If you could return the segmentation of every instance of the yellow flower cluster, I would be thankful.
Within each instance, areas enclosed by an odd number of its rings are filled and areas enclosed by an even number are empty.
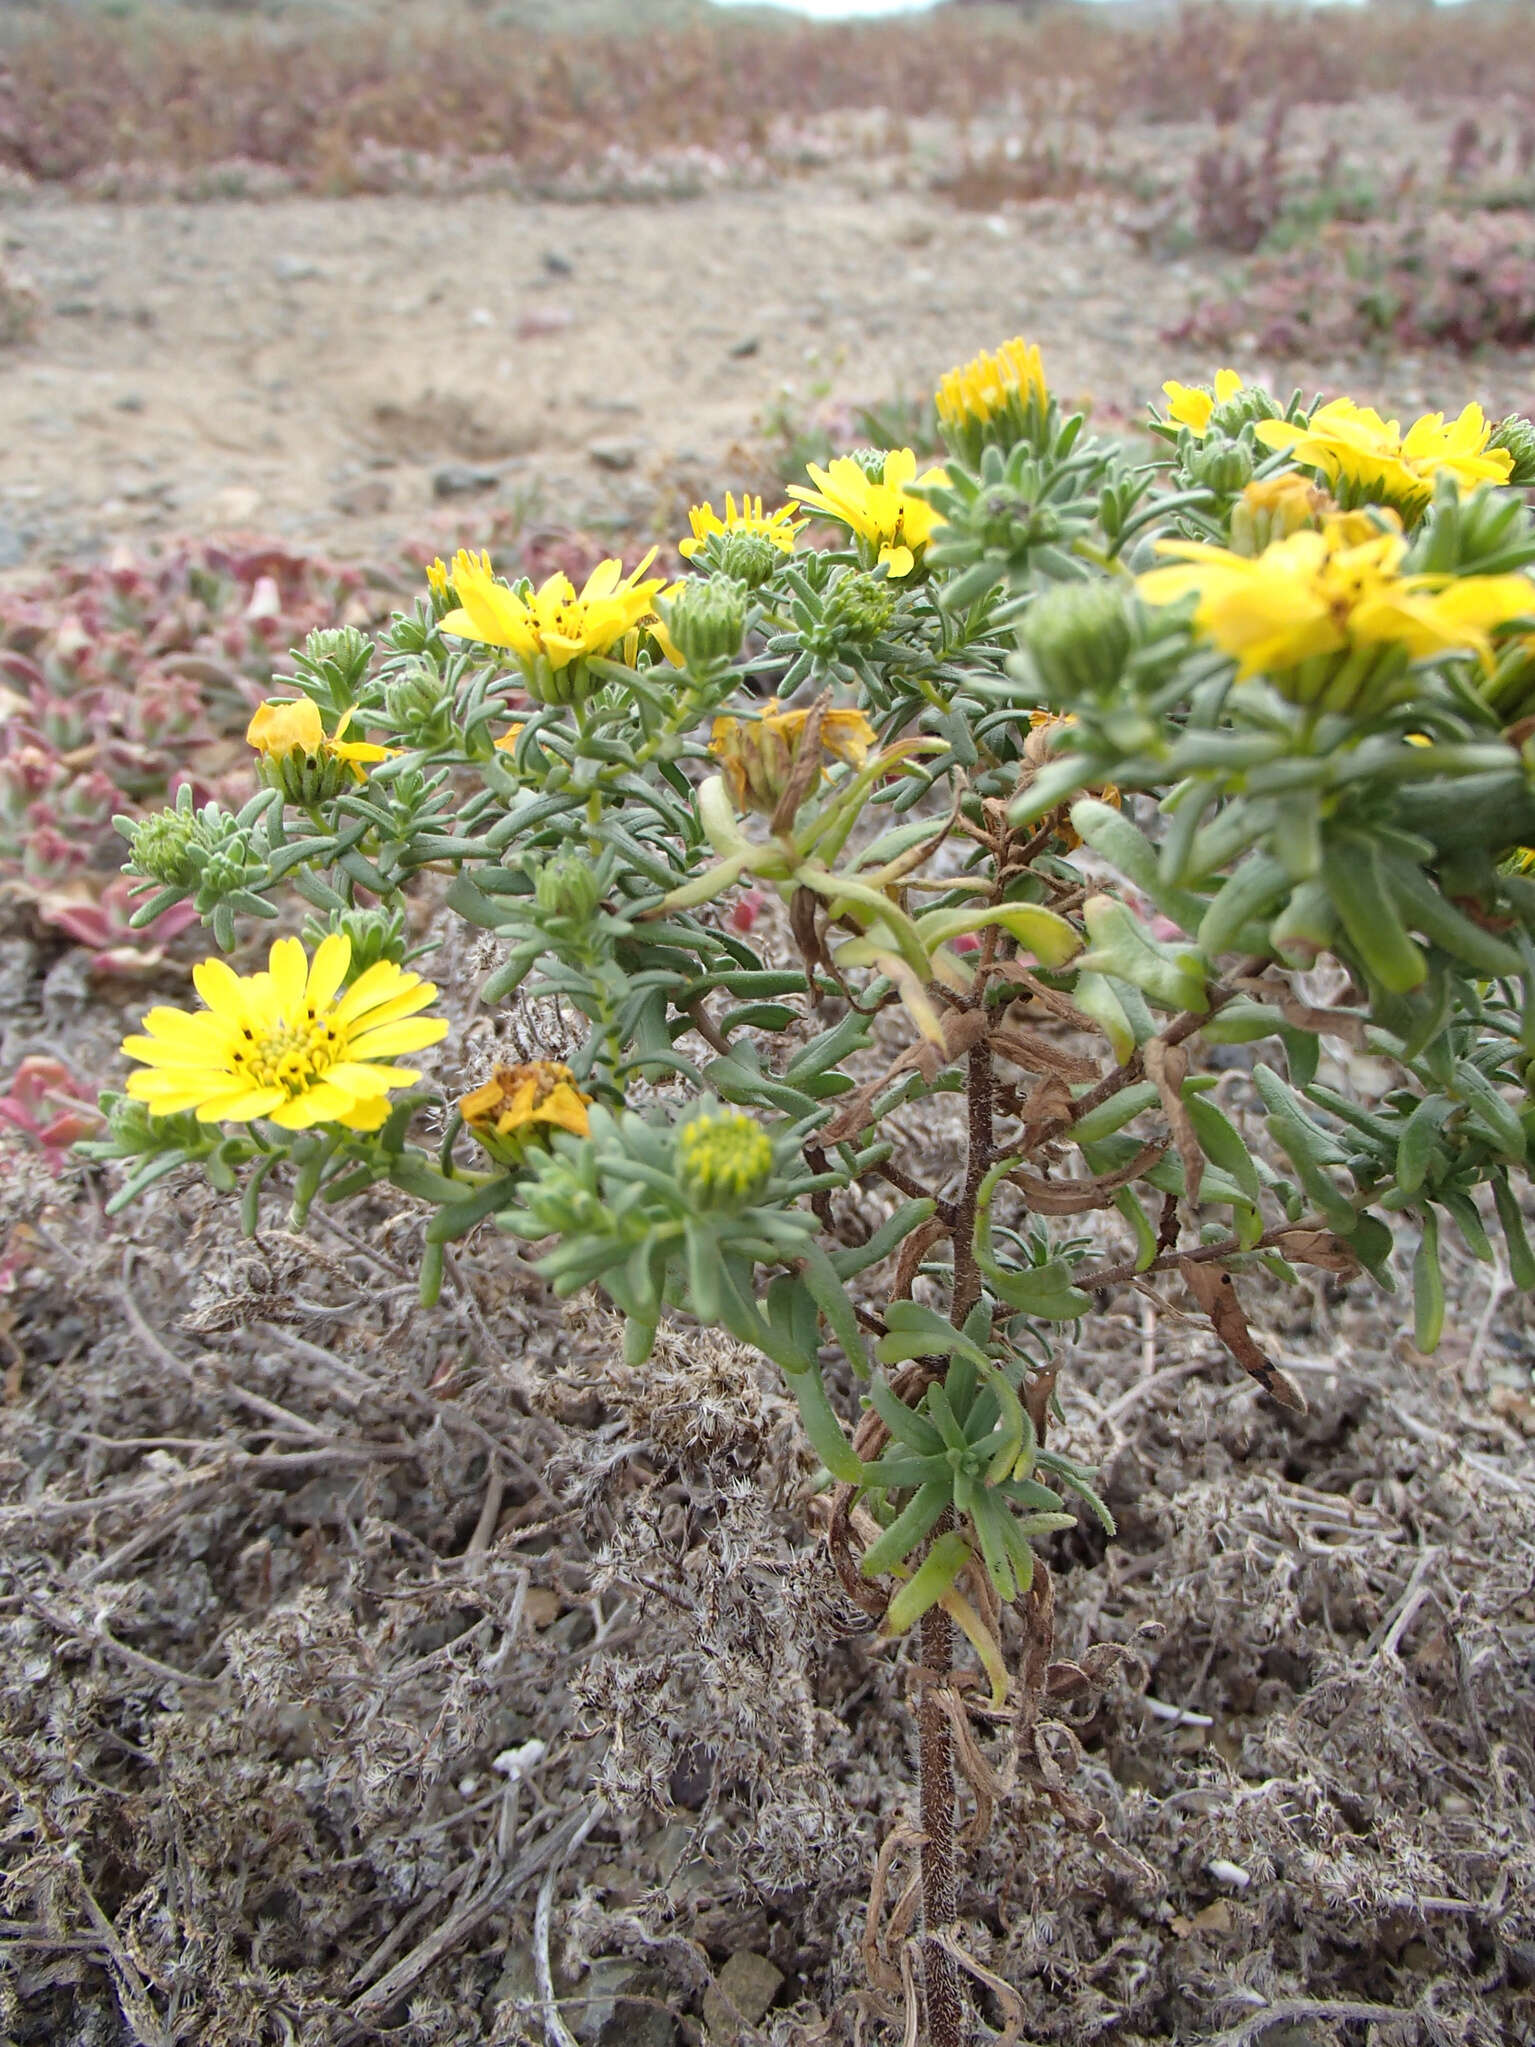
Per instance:
[[[815,490],[793,485],[788,494],[811,511],[818,511],[848,527],[872,558],[870,565],[883,564],[891,581],[902,581],[914,574],[932,534],[942,522],[926,500],[911,495],[907,487],[915,483],[926,486],[945,482],[944,470],[935,467],[917,477],[917,457],[912,449],[893,450],[886,454],[879,479],[871,478],[854,456],[836,458],[826,467],[813,463],[807,465]]]
[[[1164,541],[1160,551],[1184,564],[1151,570],[1138,578],[1139,593],[1152,604],[1166,605],[1196,594],[1195,626],[1224,651],[1239,659],[1239,676],[1279,675],[1315,657],[1370,647],[1400,646],[1412,660],[1465,651],[1488,654],[1488,631],[1535,610],[1535,584],[1520,574],[1454,577],[1400,572],[1408,544],[1396,519],[1359,513],[1334,515],[1318,531],[1302,527],[1251,557],[1201,542]]]
[[[1213,389],[1199,386],[1189,387],[1175,381],[1164,382],[1162,388],[1167,404],[1167,416],[1173,423],[1186,428],[1199,439],[1208,434],[1214,410],[1238,394],[1242,388],[1242,378],[1231,369],[1220,369],[1215,373]]]
[[[1479,405],[1469,403],[1452,422],[1439,413],[1422,416],[1403,434],[1398,423],[1345,397],[1320,406],[1305,423],[1281,420],[1260,420],[1254,431],[1266,448],[1286,453],[1298,465],[1321,472],[1344,502],[1391,505],[1412,522],[1430,503],[1439,474],[1449,473],[1463,491],[1480,483],[1506,484],[1513,465],[1509,451],[1489,446],[1492,428]]]
[[[365,766],[391,758],[391,749],[374,743],[347,741],[344,736],[354,715],[350,710],[342,716],[333,734],[326,734],[319,708],[308,697],[291,700],[267,700],[256,710],[247,729],[247,742],[281,775],[290,762],[310,764],[338,784],[348,779],[363,782]]]
[[[937,416],[949,446],[965,459],[975,463],[983,447],[993,443],[1006,449],[1038,429],[1048,414],[1050,395],[1039,348],[1016,336],[992,352],[983,352],[942,377],[934,397]]]
[[[744,495],[738,510],[733,494],[726,492],[724,517],[715,512],[711,503],[689,508],[690,536],[678,541],[678,553],[689,561],[700,553],[711,536],[741,533],[758,536],[786,555],[794,553],[797,536],[804,522],[795,518],[791,508],[786,505],[765,514],[761,496]]]
[[[388,1063],[396,1056],[435,1045],[448,1033],[447,1021],[418,1015],[436,996],[433,984],[389,961],[378,961],[345,987],[352,951],[349,937],[337,933],[323,939],[310,963],[298,938],[281,938],[271,946],[268,969],[242,977],[216,957],[196,967],[193,981],[206,1007],[201,1013],[157,1006],[143,1018],[143,1035],[127,1037],[121,1049],[145,1068],[128,1076],[127,1093],[159,1116],[191,1111],[203,1123],[248,1122],[262,1118],[291,1131],[329,1122],[358,1131],[376,1130],[387,1118],[389,1090],[416,1084],[420,1073]]]
[[[567,701],[569,692],[560,683],[589,656],[607,656],[654,614],[654,599],[665,578],[643,579],[657,551],[654,547],[626,578],[618,558],[600,561],[578,594],[568,576],[558,570],[526,597],[493,576],[487,557],[459,551],[447,576],[458,602],[439,622],[443,633],[511,652],[523,669],[530,691],[542,701]]]

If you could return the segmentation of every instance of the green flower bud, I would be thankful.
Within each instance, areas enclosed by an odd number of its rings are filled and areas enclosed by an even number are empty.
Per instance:
[[[392,678],[386,685],[384,699],[386,715],[394,731],[413,747],[428,748],[444,746],[452,736],[455,710],[455,694],[432,664],[424,662]]]
[[[871,482],[883,483],[885,468],[889,450],[869,447],[860,447],[851,451],[851,457]]]
[[[1511,485],[1521,487],[1535,486],[1535,422],[1518,413],[1508,416],[1495,426],[1488,440],[1488,449],[1505,449],[1513,456],[1513,467],[1508,480]]]
[[[196,885],[198,871],[190,856],[190,846],[197,834],[197,824],[189,810],[179,808],[165,810],[133,823],[129,835],[129,870],[166,887],[189,889]]]
[[[1215,492],[1219,496],[1231,496],[1242,490],[1252,479],[1254,472],[1252,450],[1245,441],[1229,441],[1211,437],[1202,442],[1189,456],[1187,472],[1191,482]]]
[[[825,629],[840,639],[860,644],[872,643],[885,631],[896,609],[896,593],[886,581],[860,571],[842,575],[832,588],[823,607],[822,620]]]
[[[351,945],[351,956],[345,983],[349,985],[380,960],[403,965],[407,948],[404,914],[400,911],[375,908],[332,911],[327,919],[306,918],[302,931],[306,944],[314,949],[328,935],[339,933],[347,936]]]
[[[563,852],[538,866],[534,875],[534,898],[539,909],[547,919],[567,919],[581,926],[588,924],[598,908],[602,892],[598,877],[591,863],[575,854]]]
[[[374,649],[371,641],[355,627],[317,628],[307,636],[300,665],[331,684],[334,702],[349,705],[355,698],[372,659]]]
[[[766,584],[786,557],[782,549],[764,534],[738,528],[712,536],[704,551],[706,565],[744,586],[749,592]]]
[[[692,671],[708,671],[731,660],[739,651],[745,630],[748,594],[744,585],[720,575],[703,582],[685,582],[672,600],[661,600],[658,609],[686,666]]]
[[[1132,628],[1126,601],[1117,585],[1106,578],[1059,584],[1047,589],[1028,609],[1018,634],[1054,704],[1068,707],[1085,698],[1108,698],[1117,689],[1132,647]]]
[[[677,1178],[684,1194],[699,1208],[731,1211],[748,1205],[765,1190],[773,1170],[773,1148],[769,1136],[751,1116],[737,1109],[714,1107],[700,1111],[678,1129],[676,1144]]]
[[[1247,425],[1265,419],[1277,417],[1278,411],[1270,395],[1260,387],[1244,385],[1229,398],[1215,405],[1210,416],[1210,431],[1235,439]]]

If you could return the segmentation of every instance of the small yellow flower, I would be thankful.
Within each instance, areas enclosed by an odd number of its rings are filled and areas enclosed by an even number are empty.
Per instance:
[[[880,480],[871,479],[853,456],[835,458],[827,469],[813,463],[807,469],[816,490],[791,485],[789,495],[800,503],[846,525],[871,555],[870,565],[885,563],[890,580],[905,580],[919,565],[919,557],[942,520],[925,500],[909,495],[905,487],[915,482],[925,486],[946,482],[945,471],[936,467],[916,477],[917,457],[910,448],[890,451],[885,458]]]
[[[737,1109],[714,1106],[700,1110],[677,1130],[676,1159],[680,1186],[700,1207],[730,1209],[742,1207],[764,1192],[775,1165],[771,1138],[750,1114]]]
[[[1224,651],[1239,658],[1239,676],[1282,673],[1314,658],[1368,647],[1404,649],[1410,660],[1469,650],[1487,656],[1489,629],[1535,610],[1535,584],[1518,574],[1460,578],[1399,572],[1408,545],[1395,519],[1361,539],[1356,516],[1327,520],[1321,532],[1302,528],[1250,558],[1206,543],[1163,541],[1161,552],[1183,558],[1184,566],[1153,569],[1137,579],[1138,592],[1152,604],[1169,604],[1196,593],[1195,626]]]
[[[720,716],[713,721],[709,750],[719,759],[736,807],[771,816],[788,786],[812,711],[808,709],[780,711],[774,697],[754,719]],[[864,765],[878,735],[861,712],[853,710],[823,709],[819,710],[819,748],[822,753],[857,768]]]
[[[524,722],[514,722],[500,738],[493,742],[493,750],[514,753],[520,736],[524,728]]]
[[[1264,446],[1286,453],[1300,466],[1320,471],[1345,501],[1381,503],[1395,508],[1411,523],[1430,503],[1438,474],[1451,473],[1462,492],[1484,482],[1505,484],[1514,462],[1509,450],[1488,446],[1493,429],[1478,404],[1469,404],[1447,425],[1441,412],[1420,417],[1403,435],[1398,423],[1346,397],[1322,405],[1305,424],[1278,420],[1260,421],[1254,431]]]
[[[1042,419],[1048,409],[1050,396],[1039,348],[1015,336],[993,352],[983,352],[942,377],[934,397],[938,419],[948,441],[965,459],[974,461],[988,440],[1008,447],[1027,436],[1031,420]]]
[[[446,598],[450,581],[450,572],[440,557],[436,557],[426,568],[426,577],[429,588],[434,597]]]
[[[326,734],[318,707],[308,697],[291,700],[268,700],[258,707],[247,728],[247,741],[260,756],[267,778],[295,802],[321,801],[338,793],[348,782],[359,783],[365,780],[364,767],[393,757],[393,750],[375,743],[347,741],[344,736],[354,715],[350,710],[342,716],[333,734]]]
[[[1220,369],[1215,372],[1213,391],[1205,387],[1190,387],[1174,381],[1165,382],[1162,387],[1167,403],[1167,416],[1173,423],[1188,428],[1196,437],[1203,438],[1208,432],[1215,407],[1227,402],[1242,389],[1242,379],[1231,369]]]
[[[467,1127],[488,1153],[502,1163],[519,1164],[529,1149],[543,1147],[551,1130],[561,1129],[583,1138],[589,1131],[587,1108],[592,1098],[579,1089],[569,1068],[558,1062],[539,1060],[515,1066],[497,1066],[490,1080],[462,1098],[457,1106]]]
[[[148,1069],[129,1075],[126,1092],[159,1116],[193,1111],[202,1123],[247,1122],[260,1118],[294,1131],[327,1122],[362,1131],[378,1128],[388,1115],[388,1091],[415,1084],[420,1074],[388,1063],[394,1056],[436,1045],[449,1032],[447,1021],[418,1015],[437,995],[434,985],[384,959],[343,987],[353,951],[348,936],[334,933],[321,941],[310,963],[298,938],[286,937],[272,944],[267,970],[240,977],[216,957],[196,967],[193,981],[206,1007],[201,1013],[156,1007],[143,1018],[144,1035],[127,1037],[121,1049]]]
[[[584,663],[588,656],[608,656],[653,609],[653,600],[665,579],[641,580],[658,550],[653,549],[626,578],[617,558],[598,563],[579,594],[563,571],[554,572],[536,591],[523,595],[493,577],[486,558],[460,552],[453,563],[452,584],[460,605],[441,620],[441,631],[511,652],[522,668],[530,692],[542,703],[565,703],[585,693]]]
[[[805,521],[796,519],[791,507],[784,506],[764,514],[762,498],[744,495],[738,511],[733,494],[726,492],[724,517],[715,512],[711,503],[690,507],[688,515],[692,535],[678,542],[678,553],[689,561],[702,550],[711,536],[718,534],[745,533],[760,536],[785,555],[794,553],[797,536]]]

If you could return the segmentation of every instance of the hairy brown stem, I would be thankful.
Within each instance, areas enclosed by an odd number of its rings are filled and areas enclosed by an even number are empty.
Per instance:
[[[969,1120],[966,1178],[953,1220],[954,1280],[950,1321],[960,1327],[981,1295],[982,1282],[974,1251],[974,1233],[980,1188],[994,1155],[993,1129],[994,1091],[991,1048],[984,1041],[968,1053],[967,1089]]]
[[[952,1954],[936,1937],[951,1927],[958,1911],[954,1845],[955,1800],[951,1724],[936,1695],[951,1667],[954,1631],[947,1611],[934,1605],[922,1619],[920,1636],[924,1681],[918,1712],[923,1924],[923,1975],[928,2047],[963,2047],[968,2029],[959,1971]],[[937,1527],[940,1534],[953,1523],[946,1514]]]

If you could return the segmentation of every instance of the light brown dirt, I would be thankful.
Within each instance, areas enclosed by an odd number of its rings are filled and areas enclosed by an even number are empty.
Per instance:
[[[784,185],[641,206],[554,205],[495,195],[100,206],[39,198],[4,214],[6,250],[38,287],[44,311],[35,342],[0,354],[0,564],[84,552],[166,531],[252,529],[363,554],[419,534],[482,535],[492,504],[517,504],[567,524],[664,525],[693,498],[755,479],[747,444],[764,413],[790,391],[789,408],[924,394],[946,366],[1019,330],[1038,340],[1061,393],[1094,398],[1100,418],[1136,414],[1164,376],[1208,373],[1160,336],[1238,263],[1197,253],[1177,260],[1138,252],[1123,227],[1123,196],[1036,204],[991,215],[959,211],[926,188],[919,159],[850,160]],[[1507,409],[1523,390],[1514,364],[1434,365],[1403,358],[1386,367],[1353,367],[1362,394],[1405,408],[1477,395]],[[432,478],[453,463],[486,473],[443,521]],[[1188,140],[1164,131],[1155,147],[1176,157]]]

